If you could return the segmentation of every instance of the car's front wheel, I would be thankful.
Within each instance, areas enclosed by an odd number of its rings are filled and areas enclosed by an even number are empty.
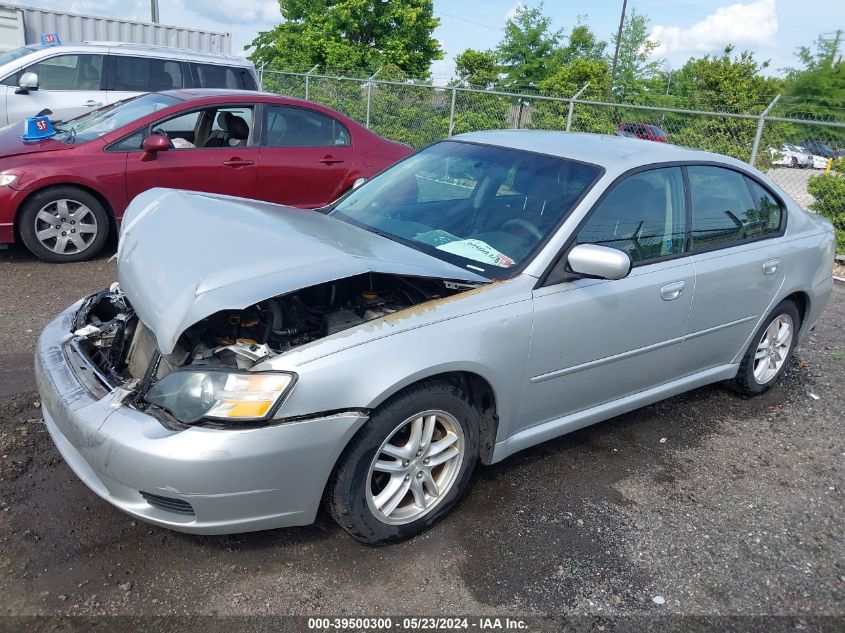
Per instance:
[[[795,348],[801,323],[800,313],[792,300],[785,300],[778,304],[759,328],[742,360],[736,377],[733,382],[733,387],[742,394],[752,396],[765,392],[772,387],[786,370]]]
[[[444,380],[434,379],[412,386],[391,398],[375,410],[366,424],[356,435],[342,454],[329,483],[326,498],[328,510],[335,520],[356,539],[371,544],[382,544],[407,539],[430,527],[453,507],[466,487],[476,463],[479,448],[478,413],[460,388]]]
[[[91,258],[102,249],[108,237],[109,227],[108,214],[100,201],[87,191],[72,186],[58,186],[39,191],[26,200],[20,211],[19,228],[21,239],[30,251],[44,261],[56,263],[83,261]]]

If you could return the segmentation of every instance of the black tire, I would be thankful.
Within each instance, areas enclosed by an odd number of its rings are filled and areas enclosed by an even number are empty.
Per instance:
[[[64,263],[88,260],[100,252],[107,241],[110,229],[109,214],[99,200],[89,192],[73,186],[57,186],[44,189],[33,194],[22,206],[19,212],[18,228],[21,239],[31,252],[44,261],[54,263]],[[36,235],[37,216],[40,210],[51,203],[60,200],[68,200],[85,206],[90,210],[96,221],[96,230],[93,237],[83,250],[75,250],[62,254],[55,252],[43,244]]]
[[[790,300],[784,300],[774,308],[755,334],[740,364],[737,375],[729,385],[739,393],[746,396],[753,396],[761,394],[768,390],[776,383],[789,367],[796,344],[801,325],[801,318],[798,310],[794,302]],[[758,382],[754,375],[754,361],[760,342],[770,324],[783,315],[791,318],[793,330],[792,336],[785,360],[775,374],[764,383]]]
[[[433,379],[412,386],[393,396],[375,410],[368,421],[353,438],[342,454],[328,483],[325,501],[328,512],[341,527],[359,541],[373,546],[401,541],[412,537],[430,527],[449,512],[465,490],[476,464],[479,450],[479,415],[463,391],[445,380]],[[371,510],[367,501],[367,487],[372,485],[369,479],[370,467],[380,447],[402,422],[422,412],[436,409],[448,413],[458,421],[463,432],[465,446],[457,474],[451,487],[430,511],[414,521],[399,525],[383,522]]]

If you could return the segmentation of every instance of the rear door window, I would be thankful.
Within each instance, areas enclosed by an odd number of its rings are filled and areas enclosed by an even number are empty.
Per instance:
[[[269,106],[265,108],[266,146],[273,147],[333,147],[348,146],[352,143],[348,129],[334,118],[306,108],[287,106]]]
[[[755,239],[762,235],[759,213],[746,178],[739,172],[724,168],[709,166],[689,166],[688,171],[692,204],[692,221],[691,252],[698,252],[727,247]]]
[[[118,91],[141,92],[153,92],[174,89],[181,89],[184,85],[181,62],[165,59],[118,55],[111,55],[113,69],[111,89]]]

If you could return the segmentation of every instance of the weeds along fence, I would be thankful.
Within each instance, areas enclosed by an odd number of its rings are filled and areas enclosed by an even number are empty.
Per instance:
[[[780,103],[777,98],[758,112],[716,112],[649,105],[610,103],[579,98],[577,94],[570,97],[482,90],[458,84],[445,86],[380,78],[377,73],[369,77],[351,77],[320,73],[313,69],[309,72],[260,71],[263,90],[322,103],[358,121],[382,136],[419,148],[456,134],[485,129],[545,129],[625,135],[662,135],[673,144],[725,154],[754,165],[768,174],[801,205],[817,211],[841,214],[845,220],[845,177],[836,174],[819,179],[829,168],[827,152],[845,149],[845,116],[840,120],[819,120],[792,104]],[[811,156],[797,146],[814,143],[818,153]],[[839,178],[832,185],[825,180]]]

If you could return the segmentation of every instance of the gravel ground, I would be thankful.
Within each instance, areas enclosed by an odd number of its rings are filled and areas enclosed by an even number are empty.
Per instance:
[[[39,330],[64,305],[113,281],[115,267],[104,258],[83,265],[51,266],[31,259],[18,248],[0,252],[0,584],[0,615],[381,614],[493,614],[618,617],[645,616],[792,616],[787,622],[766,619],[764,629],[842,630],[845,626],[845,545],[843,541],[845,449],[842,416],[845,406],[845,291],[840,284],[817,330],[799,350],[785,381],[760,398],[744,400],[717,386],[702,388],[522,452],[494,466],[479,468],[466,498],[444,522],[412,542],[376,549],[358,545],[322,514],[314,526],[225,537],[188,536],[136,522],[97,498],[65,466],[41,422],[28,359]],[[835,620],[806,625],[822,615]]]

